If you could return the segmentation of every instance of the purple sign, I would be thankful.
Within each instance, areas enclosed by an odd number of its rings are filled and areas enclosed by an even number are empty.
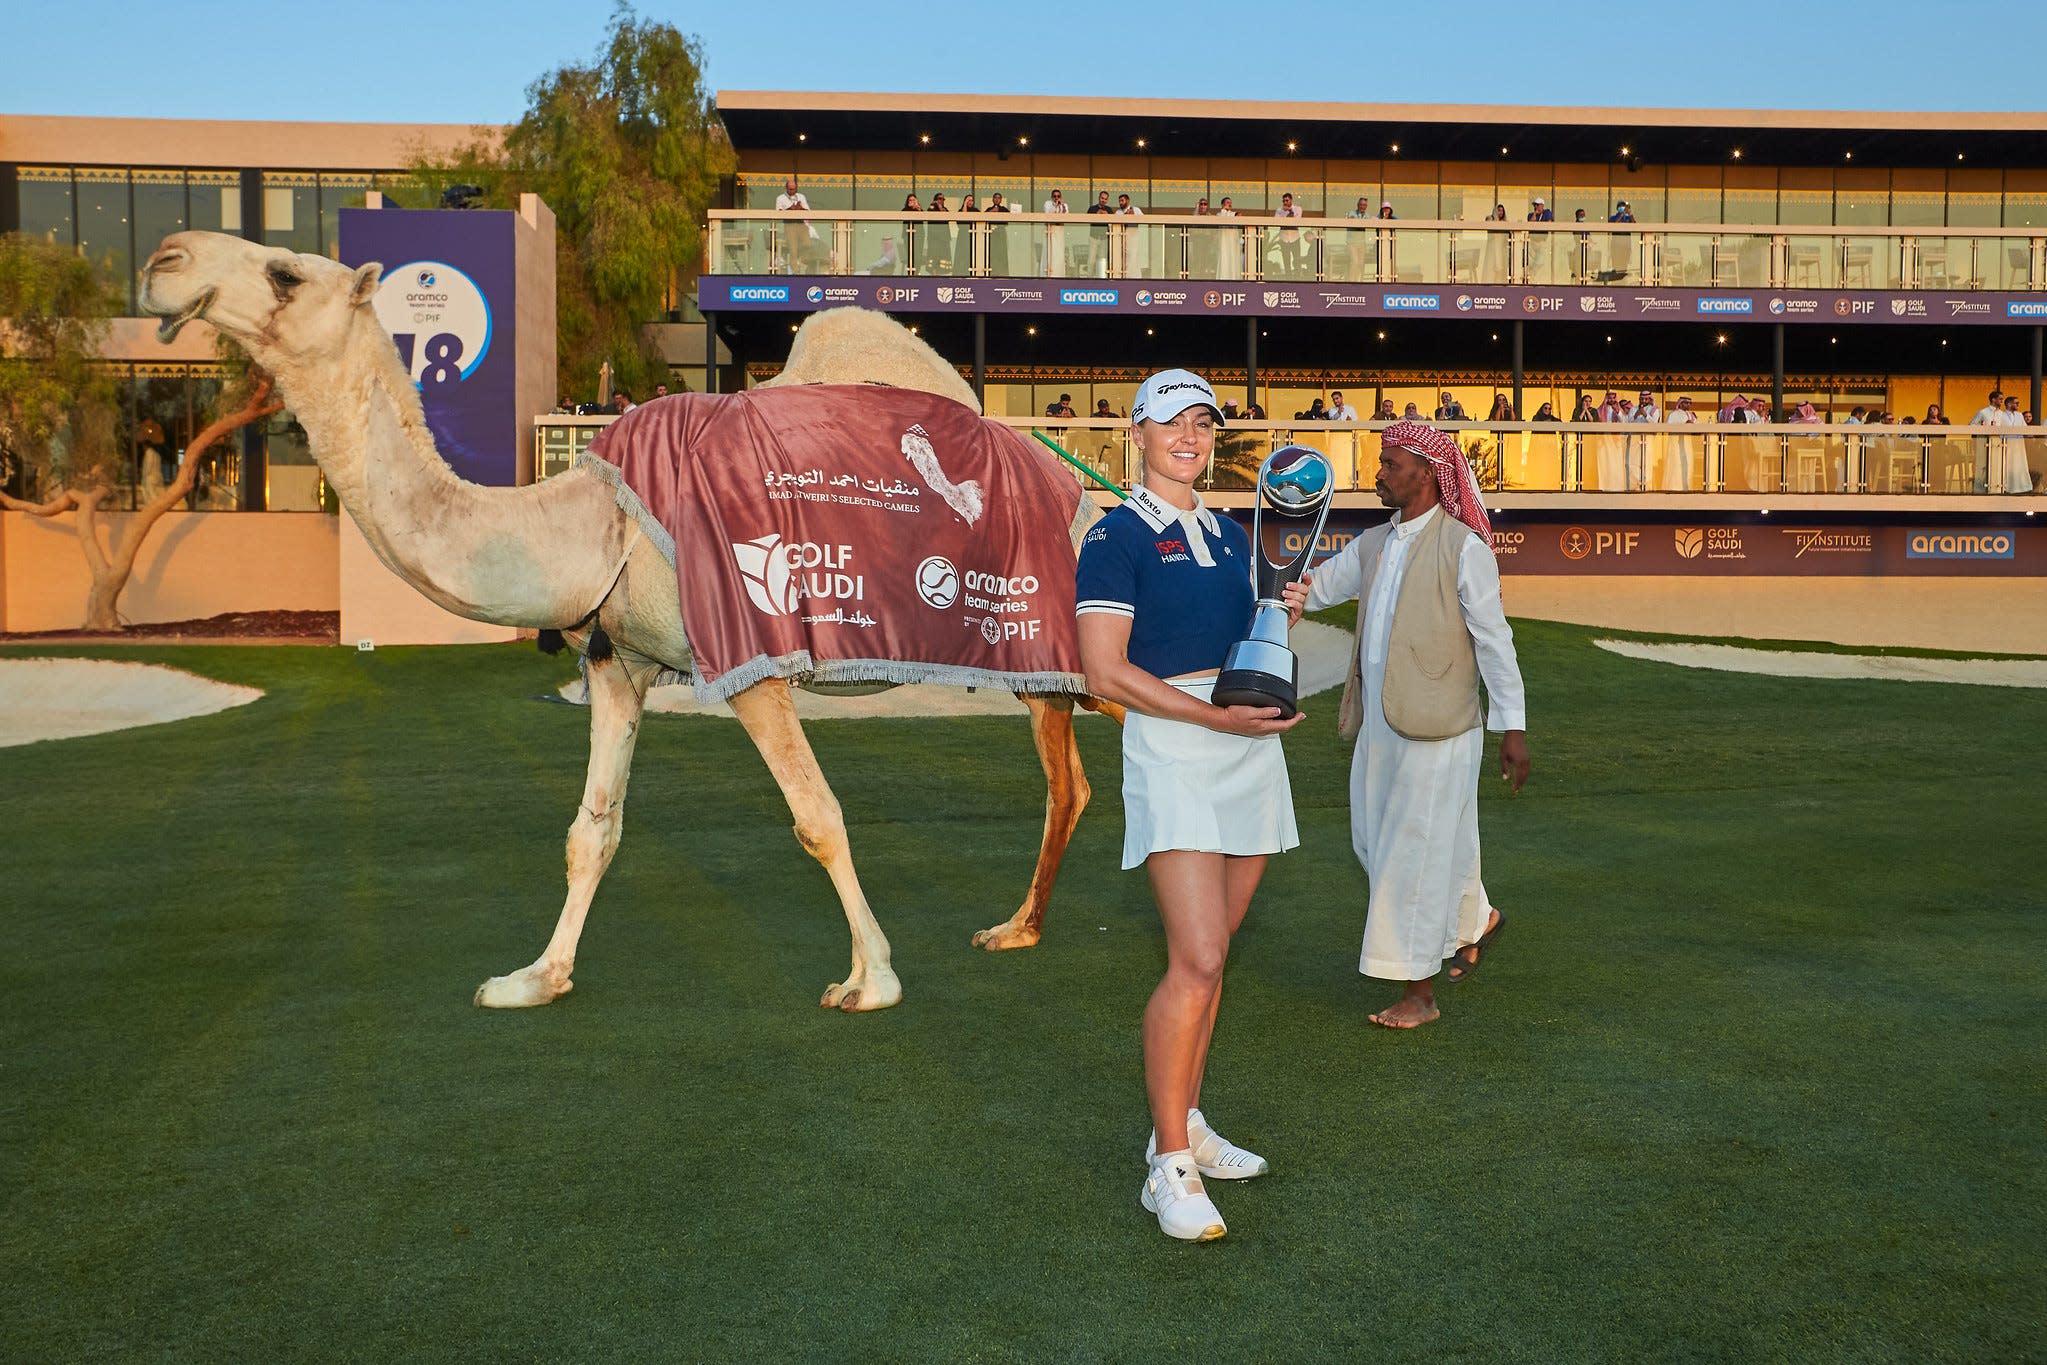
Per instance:
[[[514,485],[523,433],[517,410],[515,384],[515,216],[514,212],[386,209],[343,209],[340,214],[340,260],[351,268],[374,260],[384,267],[374,306],[422,396],[427,424],[443,457],[460,476],[476,484]]]
[[[1600,321],[1850,323],[1970,325],[2047,325],[2047,294],[1946,291],[1852,291],[1558,286],[1376,285],[1336,282],[1243,282],[907,277],[704,276],[699,279],[699,305],[709,311],[811,311],[826,307],[858,306],[898,312],[1149,314],[1257,316],[1458,317]]]

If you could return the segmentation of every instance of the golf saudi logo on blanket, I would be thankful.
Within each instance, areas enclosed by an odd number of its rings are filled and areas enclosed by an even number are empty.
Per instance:
[[[806,600],[862,600],[866,596],[864,575],[848,572],[855,558],[851,544],[784,543],[779,531],[745,542],[730,545],[747,595],[757,610],[776,617],[794,615]]]

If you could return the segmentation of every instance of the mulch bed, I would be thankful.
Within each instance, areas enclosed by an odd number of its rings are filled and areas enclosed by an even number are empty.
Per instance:
[[[339,612],[329,611],[271,611],[225,613],[207,618],[174,622],[134,623],[119,631],[70,630],[26,632],[0,632],[0,642],[37,641],[160,641],[219,640],[282,641],[339,644]]]

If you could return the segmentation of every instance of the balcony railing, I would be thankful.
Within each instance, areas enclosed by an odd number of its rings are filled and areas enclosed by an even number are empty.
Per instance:
[[[1786,424],[1558,424],[1473,422],[1439,424],[1463,445],[1484,488],[1491,493],[1894,494],[2003,495],[2010,487],[2014,468],[2047,475],[2047,426],[2000,428],[1995,436],[1976,428]],[[1221,431],[1204,490],[1249,492],[1259,464],[1275,449],[1290,444],[1307,445],[1331,457],[1340,491],[1372,490],[1385,423],[1238,422]],[[1128,419],[1007,417],[997,419],[1023,433],[1039,432],[1108,484],[1129,488],[1141,477],[1141,460],[1130,445]],[[553,415],[537,419],[534,464],[541,478],[567,469],[612,418]]]
[[[1396,222],[1380,220],[1009,214],[954,215],[860,212],[711,212],[707,271],[714,275],[877,275],[1401,284],[2001,291],[2047,291],[2047,235],[2036,229],[1867,228],[1661,224]]]

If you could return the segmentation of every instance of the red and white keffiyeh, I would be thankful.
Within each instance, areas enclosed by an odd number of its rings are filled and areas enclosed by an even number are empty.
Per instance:
[[[1440,503],[1448,515],[1469,527],[1491,548],[1490,523],[1475,475],[1464,452],[1452,436],[1420,421],[1403,420],[1386,428],[1382,434],[1382,444],[1407,450],[1426,458],[1436,475]]]

